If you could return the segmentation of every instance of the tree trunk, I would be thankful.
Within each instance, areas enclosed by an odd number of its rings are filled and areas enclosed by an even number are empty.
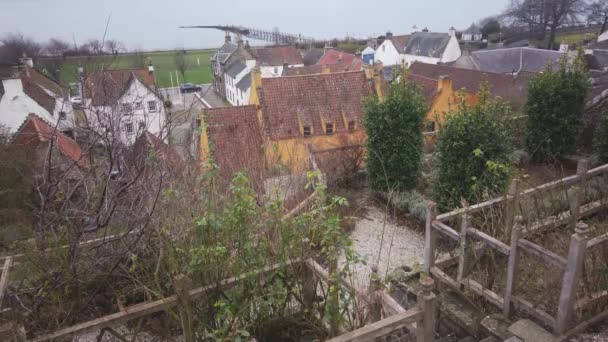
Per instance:
[[[549,50],[553,50],[555,45],[555,39],[557,27],[557,25],[551,25],[550,28],[550,32],[548,44],[548,48]]]

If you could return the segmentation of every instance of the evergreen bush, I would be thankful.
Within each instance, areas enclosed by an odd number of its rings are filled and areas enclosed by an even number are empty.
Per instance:
[[[433,185],[433,196],[441,211],[446,211],[460,206],[462,200],[472,204],[503,191],[507,185],[511,170],[510,156],[512,148],[512,143],[508,128],[508,118],[512,117],[512,112],[508,104],[501,102],[488,100],[488,92],[483,86],[478,95],[479,103],[473,106],[465,104],[463,96],[458,111],[449,115],[438,135],[436,167],[437,175]]]
[[[418,86],[408,81],[405,73],[402,72],[389,89],[384,99],[370,98],[365,102],[366,114],[364,123],[367,133],[367,144],[368,153],[367,168],[370,185],[374,190],[381,191],[393,190],[402,191],[413,189],[416,185],[421,171],[423,152],[423,136],[422,129],[427,108],[423,97]]]
[[[528,83],[528,99],[524,109],[528,117],[528,125],[526,141],[527,148],[534,160],[544,161],[562,158],[566,155],[575,152],[577,139],[582,127],[582,119],[588,87],[588,74],[580,55],[571,64],[565,56],[560,62],[558,69],[554,70],[550,64],[544,72],[539,74]]]

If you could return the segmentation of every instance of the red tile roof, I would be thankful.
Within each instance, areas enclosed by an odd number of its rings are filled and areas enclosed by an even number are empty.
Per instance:
[[[275,66],[280,66],[286,63],[289,65],[297,65],[304,64],[302,57],[298,49],[294,46],[276,46],[272,47],[268,47],[252,49],[250,51],[253,56],[258,62],[260,65]]]
[[[343,52],[333,49],[328,49],[325,53],[317,63],[317,64],[322,65],[328,65],[340,63],[350,64],[354,61],[356,57],[355,55]]]
[[[156,86],[153,74],[146,69],[120,69],[118,70],[106,70],[93,72],[88,75],[85,80],[85,96],[93,100],[92,106],[114,105],[127,90],[131,83],[136,78],[152,91],[156,91]]]
[[[410,67],[409,71],[410,75],[423,77],[437,80],[442,76],[447,76],[452,82],[454,90],[464,90],[469,93],[478,93],[481,83],[486,82],[488,86],[490,94],[510,102],[513,108],[517,109],[521,109],[527,100],[526,89],[527,83],[530,77],[527,73],[516,77],[510,75],[478,71],[424,63],[416,62]]]
[[[412,74],[408,74],[408,80],[414,83],[419,86],[426,103],[430,107],[438,93],[438,80]]]
[[[225,182],[230,181],[236,172],[245,170],[257,190],[263,186],[263,179],[265,168],[265,157],[263,147],[263,142],[258,121],[256,105],[247,106],[224,107],[204,110],[210,149],[213,159],[219,170],[220,178]]]
[[[12,140],[12,144],[23,145],[37,146],[38,143],[45,142],[52,140],[55,142],[55,146],[67,157],[82,167],[86,167],[88,163],[86,156],[84,156],[80,147],[76,142],[52,127],[47,123],[36,115],[30,114],[14,136]]]
[[[312,126],[315,135],[323,134],[321,116],[326,123],[332,122],[336,133],[347,131],[342,117],[343,113],[347,121],[362,121],[364,111],[362,102],[365,97],[372,95],[371,81],[367,80],[363,71],[268,78],[262,78],[262,88],[260,92],[260,103],[264,117],[264,132],[274,140],[301,137],[299,122],[306,126]]]
[[[145,163],[150,152],[153,151],[157,157],[158,157],[168,165],[174,168],[179,166],[182,161],[182,159],[174,148],[163,141],[157,136],[146,130],[137,139],[133,147],[134,158],[132,159],[136,162]]]

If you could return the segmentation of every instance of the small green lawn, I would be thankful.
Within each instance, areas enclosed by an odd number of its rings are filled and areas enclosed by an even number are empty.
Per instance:
[[[66,84],[77,80],[77,68],[79,64],[83,65],[89,69],[101,69],[102,67],[108,69],[120,69],[142,67],[141,58],[133,54],[122,54],[117,56],[101,56],[81,57],[62,59],[44,59],[39,62],[42,67],[51,68],[56,68],[60,70],[59,75],[60,80]],[[185,80],[178,71],[179,84],[187,82],[198,84],[212,83],[212,75],[210,63],[210,57],[214,54],[214,50],[191,50],[187,52],[188,69],[185,74]],[[155,68],[156,79],[158,87],[171,87],[171,78],[173,78],[173,86],[177,86],[176,77],[176,70],[174,57],[176,52],[170,51],[171,52],[143,53],[144,59],[143,65],[147,64],[147,58],[150,58]]]

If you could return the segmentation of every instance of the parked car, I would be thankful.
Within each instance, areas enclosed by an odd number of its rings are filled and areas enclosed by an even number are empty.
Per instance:
[[[202,88],[201,87],[191,83],[185,83],[181,85],[180,88],[181,93],[187,93],[198,92],[202,90]]]

